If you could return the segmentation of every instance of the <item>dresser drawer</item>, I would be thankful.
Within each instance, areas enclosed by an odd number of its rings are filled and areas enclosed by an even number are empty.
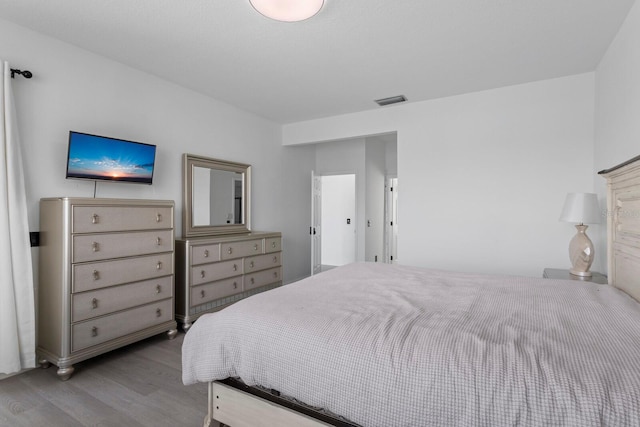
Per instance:
[[[196,265],[206,263],[220,261],[220,243],[215,244],[211,244],[198,246],[192,246],[191,251],[191,264]]]
[[[162,300],[173,296],[173,285],[172,276],[166,276],[160,278],[106,288],[104,289],[72,294],[72,322],[76,322],[156,301]]]
[[[96,289],[104,288],[109,286],[160,277],[173,274],[173,253],[163,253],[165,254],[151,255],[119,260],[97,262],[73,265],[72,276],[72,292],[76,293]]]
[[[279,237],[275,238],[266,238],[265,241],[265,253],[278,252],[282,251],[281,250],[281,239],[282,238]]]
[[[281,280],[281,267],[278,267],[267,270],[265,270],[250,274],[245,275],[244,282],[244,291],[248,290],[277,282]]]
[[[76,351],[114,339],[156,325],[173,320],[173,299],[169,299],[138,307],[72,325],[71,350]]]
[[[143,230],[156,229],[173,229],[173,208],[168,206],[73,206],[72,219],[72,233],[79,233],[100,232],[117,231]]]
[[[173,230],[158,230],[152,231],[123,233],[80,235],[73,236],[72,251],[72,261],[73,263],[124,257],[173,251]]]
[[[276,253],[268,254],[245,258],[244,261],[244,272],[249,273],[262,270],[269,268],[275,267],[281,265],[281,252]]]
[[[257,239],[255,240],[251,240],[235,242],[227,242],[221,244],[221,258],[222,260],[260,254],[264,252],[262,247],[263,239]]]
[[[239,293],[243,291],[243,280],[242,276],[238,276],[231,278],[225,279],[211,283],[192,287],[191,290],[191,305],[195,306]]]
[[[213,281],[235,276],[243,273],[243,268],[242,260],[229,260],[231,261],[226,261],[209,264],[205,264],[197,266],[191,267],[191,285],[198,285]]]

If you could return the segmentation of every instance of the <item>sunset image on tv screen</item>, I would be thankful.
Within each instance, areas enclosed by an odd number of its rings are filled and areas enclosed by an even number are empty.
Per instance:
[[[98,179],[147,183],[151,183],[155,158],[155,146],[146,144],[132,142],[73,132],[70,134],[67,173],[67,177],[75,178]]]

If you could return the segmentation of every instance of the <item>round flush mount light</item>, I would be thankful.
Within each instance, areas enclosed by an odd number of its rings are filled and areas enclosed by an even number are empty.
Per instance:
[[[324,4],[324,0],[250,0],[251,5],[261,14],[269,18],[280,21],[289,22],[295,22],[307,19],[318,13]]]

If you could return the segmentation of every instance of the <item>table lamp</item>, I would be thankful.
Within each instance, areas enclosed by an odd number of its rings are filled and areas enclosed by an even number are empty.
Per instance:
[[[577,234],[571,239],[569,247],[569,255],[572,263],[572,267],[569,271],[572,275],[583,277],[591,277],[592,273],[589,270],[594,258],[594,249],[593,244],[586,233],[588,226],[584,223],[599,223],[601,218],[597,197],[595,193],[568,193],[564,205],[560,218],[561,221],[567,222],[576,223]]]

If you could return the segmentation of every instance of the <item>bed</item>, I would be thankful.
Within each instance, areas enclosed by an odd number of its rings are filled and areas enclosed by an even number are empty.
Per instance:
[[[640,299],[640,222],[634,214],[640,210],[640,160],[634,160],[600,173],[608,180],[609,256],[610,285],[525,277],[464,274],[396,265],[365,263],[350,264],[244,300],[219,312],[202,316],[187,333],[183,346],[183,383],[208,382],[209,402],[205,426],[225,424],[235,427],[344,425],[348,426],[517,425],[640,426],[640,304],[633,298]]]

